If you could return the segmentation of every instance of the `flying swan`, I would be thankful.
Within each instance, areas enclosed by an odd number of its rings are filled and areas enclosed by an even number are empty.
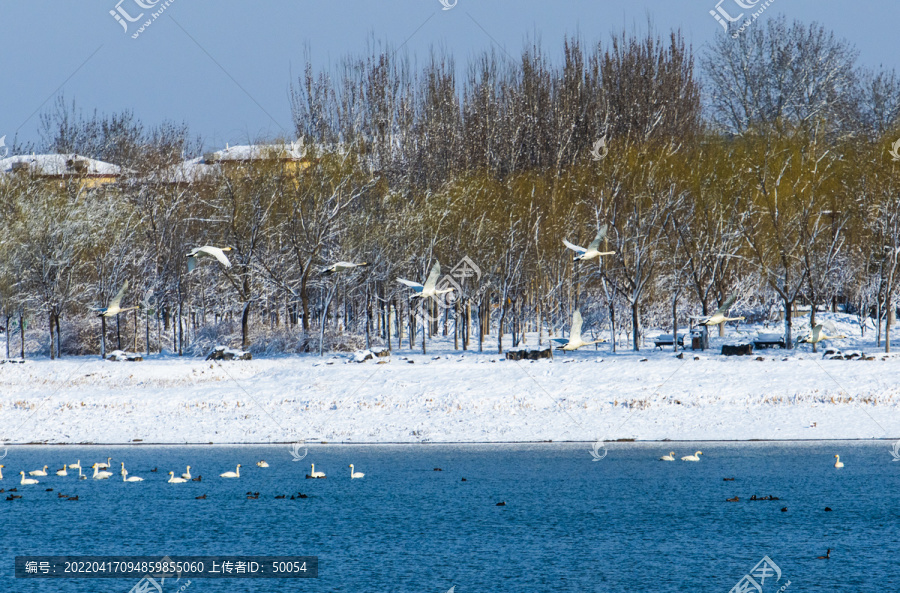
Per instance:
[[[567,248],[576,252],[573,261],[579,261],[588,260],[602,256],[615,254],[615,251],[601,252],[599,250],[600,243],[606,235],[607,231],[607,225],[603,225],[599,230],[595,238],[586,249],[568,242],[567,240],[563,239],[563,243]]]
[[[195,269],[198,257],[203,256],[210,256],[216,259],[226,268],[232,267],[231,263],[224,252],[233,250],[231,247],[218,248],[213,246],[203,246],[192,249],[187,255],[187,263],[189,273]]]
[[[559,349],[566,351],[572,351],[584,346],[605,342],[604,339],[586,342],[582,338],[581,332],[583,324],[583,319],[579,310],[576,310],[573,315],[573,319],[568,339],[562,338],[554,338],[550,339],[557,344]]]
[[[397,278],[397,281],[413,289],[414,293],[411,298],[420,298],[437,297],[442,294],[452,292],[455,288],[437,289],[436,287],[440,274],[440,265],[437,261],[432,268],[428,277],[424,285],[405,279]]]

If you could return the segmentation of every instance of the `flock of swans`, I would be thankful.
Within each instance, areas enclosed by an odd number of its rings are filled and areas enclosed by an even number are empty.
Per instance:
[[[21,485],[34,485],[39,484],[38,477],[47,477],[49,466],[45,465],[40,469],[27,472],[19,471]],[[106,462],[100,462],[92,464],[93,473],[90,477],[94,480],[105,480],[113,477],[113,473],[109,470],[112,457],[108,457]],[[174,471],[169,471],[167,482],[173,484],[202,481],[202,476],[192,477],[191,472],[191,466],[187,465],[185,472],[177,477]],[[55,475],[61,477],[68,477],[68,470],[78,470],[78,480],[86,480],[89,476],[82,474],[82,466],[79,458],[76,463],[64,465],[62,469],[56,471]],[[121,464],[120,473],[123,482],[130,483],[143,482],[144,478],[137,476],[130,476],[123,461]],[[236,479],[241,477],[240,470],[243,465],[237,464],[235,470],[221,473],[219,477],[227,479]],[[326,479],[326,473],[315,470],[315,465],[311,463],[311,472],[305,476],[309,479]],[[365,477],[364,473],[356,471],[354,465],[350,464],[350,479],[360,479]],[[261,468],[268,468],[270,464],[262,460],[255,464]],[[0,465],[0,480],[3,479],[2,471],[5,465]],[[158,468],[153,468],[151,472],[156,473]]]
[[[680,458],[681,461],[692,462],[699,462],[703,451],[697,451],[692,455],[684,456]],[[659,461],[676,461],[675,452],[671,450],[670,454],[659,457]],[[835,468],[839,469],[844,467],[844,463],[840,461],[840,455],[833,455],[836,459],[834,466]]]

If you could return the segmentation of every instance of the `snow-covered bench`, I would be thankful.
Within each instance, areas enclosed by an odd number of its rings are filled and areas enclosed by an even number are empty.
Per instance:
[[[661,334],[654,339],[654,343],[655,347],[661,348],[664,346],[674,346],[674,340],[673,335],[669,334]],[[683,347],[685,346],[686,334],[678,334],[678,340],[679,346]]]
[[[774,333],[759,333],[757,337],[753,342],[754,346],[758,349],[762,349],[777,346],[783,349],[785,348],[785,342],[782,334]]]

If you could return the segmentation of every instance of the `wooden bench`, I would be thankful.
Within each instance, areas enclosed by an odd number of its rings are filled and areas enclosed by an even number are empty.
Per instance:
[[[782,334],[768,333],[760,333],[753,342],[754,347],[758,349],[763,349],[771,347],[778,346],[783,349],[785,348],[784,338]]]
[[[673,335],[669,334],[663,334],[658,336],[654,340],[654,345],[660,349],[664,346],[674,346],[674,340]],[[678,341],[680,347],[685,347],[686,334],[678,334]]]

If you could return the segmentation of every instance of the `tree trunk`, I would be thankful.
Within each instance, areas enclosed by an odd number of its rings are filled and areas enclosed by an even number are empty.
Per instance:
[[[53,316],[52,311],[48,313],[49,331],[49,335],[50,359],[53,360],[55,359],[54,350],[54,329]]]
[[[812,334],[812,329],[816,324],[815,313],[816,315],[816,307],[814,303],[811,303],[810,324],[810,334]],[[815,353],[817,352],[817,344],[812,342],[812,352]]]
[[[101,358],[104,359],[106,358],[106,316],[101,316],[101,351]]]
[[[20,357],[23,361],[25,358],[25,335],[24,312],[24,307],[19,316],[20,342]]]
[[[639,303],[635,301],[632,306],[633,351],[640,351],[640,316]]]
[[[181,356],[183,355],[183,338],[182,309],[182,305],[179,301],[178,307],[177,320],[177,332],[178,338],[177,342],[178,350],[178,355]]]
[[[478,305],[477,309],[478,319],[478,335],[479,339],[478,344],[478,351],[483,352],[484,331],[483,314],[483,299]]]
[[[117,314],[116,317],[117,344],[117,349],[122,350],[121,338],[120,315]]]
[[[244,306],[242,313],[241,320],[242,350],[246,350],[249,346],[248,336],[248,332],[250,308],[250,303],[251,302],[247,301]]]
[[[677,304],[678,292],[676,291],[675,295],[672,302],[673,328],[673,351],[677,353],[678,351],[678,329],[677,308]]]
[[[10,333],[11,335],[10,326],[10,321],[11,317],[8,313],[6,316],[5,331],[6,329],[6,359],[10,359]]]
[[[500,317],[498,325],[498,337],[497,341],[498,347],[498,354],[503,354],[503,342],[504,327],[505,319],[507,314],[505,302],[501,306],[501,310]]]
[[[60,320],[60,316],[58,313],[54,313],[54,317],[56,329],[57,349],[57,358],[61,358],[61,337]]]
[[[784,300],[785,315],[784,320],[784,329],[785,349],[793,349],[792,336],[792,315],[793,301]]]
[[[885,312],[885,352],[890,353],[890,335],[891,321],[893,314],[891,296],[890,292],[886,295]]]
[[[611,341],[612,345],[612,352],[616,353],[617,349],[616,332],[617,332],[616,325],[615,307],[614,303],[611,299],[609,304],[610,320]]]

